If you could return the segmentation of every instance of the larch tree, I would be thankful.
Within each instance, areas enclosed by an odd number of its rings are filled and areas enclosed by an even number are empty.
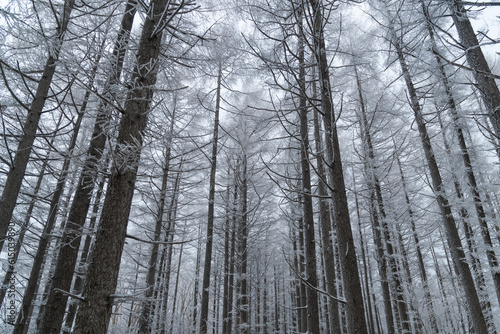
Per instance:
[[[171,20],[180,12],[186,11],[193,3],[189,1],[182,1],[178,3],[167,3],[167,1],[156,0],[151,2],[147,8],[133,72],[131,79],[132,86],[128,93],[121,120],[117,143],[113,155],[110,179],[93,250],[90,258],[87,278],[82,296],[83,300],[75,320],[75,333],[103,333],[107,331],[114,301],[117,296],[113,296],[117,284],[120,261],[126,236],[128,222],[141,150],[148,117],[152,103],[158,70],[161,61],[159,57],[161,49],[163,32]]]
[[[7,230],[13,214],[19,192],[21,187],[37,132],[41,117],[49,92],[53,77],[56,71],[57,65],[74,5],[75,0],[66,0],[60,13],[54,12],[54,19],[57,25],[52,44],[47,51],[48,55],[42,74],[38,82],[37,88],[29,105],[22,105],[28,113],[23,126],[23,135],[19,141],[15,156],[11,162],[9,172],[4,186],[0,203],[0,253],[3,246]],[[15,95],[15,92],[10,89],[11,93]],[[10,87],[7,81],[5,86]],[[4,65],[0,70],[4,71]]]

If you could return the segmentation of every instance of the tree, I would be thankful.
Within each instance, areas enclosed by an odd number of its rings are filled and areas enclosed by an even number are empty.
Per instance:
[[[65,0],[63,8],[59,18],[55,17],[57,24],[53,46],[48,51],[48,55],[41,78],[38,82],[37,88],[30,106],[22,104],[23,108],[28,112],[23,128],[23,135],[18,145],[14,159],[10,167],[7,179],[5,183],[0,202],[0,253],[3,246],[7,230],[15,208],[16,202],[26,170],[42,113],[49,91],[55,71],[70,19],[71,12],[75,2],[74,0]],[[1,70],[5,81],[4,67],[2,65]],[[10,89],[9,89],[14,96],[16,94]],[[5,82],[8,88],[10,83]]]
[[[355,250],[347,200],[338,135],[335,122],[336,118],[334,113],[332,99],[332,91],[330,83],[330,74],[326,51],[323,28],[325,19],[323,15],[325,8],[321,1],[309,0],[312,11],[310,21],[313,31],[314,52],[318,68],[320,87],[321,109],[324,119],[324,127],[326,135],[326,164],[329,168],[329,186],[333,189],[331,193],[334,215],[333,219],[337,230],[337,236],[340,259],[340,265],[343,279],[344,295],[347,302],[345,307],[348,331],[354,333],[366,333],[367,329],[365,318],[362,292]]]
[[[107,101],[103,100],[99,105],[98,113],[87,152],[87,157],[82,170],[69,214],[67,223],[61,241],[61,248],[58,256],[44,313],[40,317],[40,330],[47,333],[59,333],[62,325],[71,284],[73,279],[84,226],[89,208],[95,183],[96,166],[102,156],[106,141],[105,125],[110,116],[111,111]],[[135,0],[129,0],[126,5],[117,38],[114,45],[112,64],[104,91],[104,96],[111,98],[111,91],[119,80],[123,65],[124,58],[137,5]]]
[[[148,6],[137,53],[137,60],[131,80],[134,86],[130,89],[125,104],[113,160],[110,179],[93,250],[90,257],[88,274],[83,293],[83,302],[80,308],[75,321],[75,333],[103,333],[107,330],[114,300],[118,296],[113,296],[116,287],[121,257],[126,236],[127,226],[143,141],[144,131],[146,127],[154,92],[154,88],[157,78],[162,37],[165,25],[180,11],[193,4],[189,0],[167,6],[166,1],[155,0]]]

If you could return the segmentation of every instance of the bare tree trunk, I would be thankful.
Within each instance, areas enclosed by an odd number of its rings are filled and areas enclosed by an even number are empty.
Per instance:
[[[304,51],[304,34],[299,35],[299,48],[298,52],[299,70],[298,94],[299,102],[298,111],[299,115],[301,174],[301,187],[302,209],[304,236],[305,251],[306,277],[300,279],[304,279],[307,283],[307,331],[311,334],[319,334],[320,331],[319,324],[318,294],[316,290],[318,286],[315,231],[315,226],[312,200],[311,177],[309,161],[309,149],[308,113],[306,95],[306,81]],[[299,31],[302,31],[303,10],[301,7],[298,16],[298,21]]]
[[[413,111],[418,128],[430,173],[433,188],[440,211],[446,233],[447,240],[453,262],[458,271],[458,275],[465,295],[468,308],[476,332],[481,333],[488,333],[488,327],[484,316],[481,310],[481,306],[470,269],[467,263],[463,261],[465,257],[461,241],[451,209],[450,203],[448,202],[440,173],[427,130],[418,99],[417,93],[412,81],[404,56],[403,50],[397,38],[393,27],[389,27],[392,38],[392,43],[396,50],[410,98],[410,104]]]
[[[249,290],[247,273],[248,261],[248,252],[247,245],[249,230],[248,226],[247,199],[248,194],[247,173],[247,158],[245,153],[243,153],[242,162],[242,171],[238,174],[240,175],[241,207],[238,236],[239,237],[238,250],[240,261],[238,268],[238,272],[240,292],[238,297],[239,313],[239,332],[243,334],[250,333],[250,322],[249,324],[250,317]]]
[[[314,133],[316,153],[317,157],[316,159],[318,178],[319,209],[320,213],[319,219],[322,236],[322,241],[323,245],[322,250],[325,263],[325,269],[326,291],[333,296],[337,296],[336,279],[336,269],[337,265],[335,257],[332,224],[328,197],[327,180],[327,175],[324,164],[323,147],[320,131],[320,126],[317,108],[314,108]],[[327,301],[329,314],[330,326],[334,333],[341,333],[338,303],[329,299]],[[313,81],[313,98],[316,99],[316,85]],[[313,78],[315,77],[313,68]]]
[[[65,0],[61,16],[56,31],[53,44],[51,48],[41,77],[38,83],[37,89],[29,111],[23,127],[23,135],[19,143],[14,160],[10,167],[0,201],[0,252],[2,250],[7,230],[15,207],[32,149],[41,116],[49,91],[54,73],[55,73],[60,53],[75,0]],[[3,74],[3,66],[1,69]]]
[[[101,159],[106,141],[104,126],[110,114],[105,101],[101,101],[90,144],[87,152],[87,156],[73,200],[70,210],[68,220],[61,241],[61,248],[52,280],[52,289],[49,294],[45,310],[40,323],[40,330],[45,333],[59,333],[62,325],[68,296],[65,292],[69,292],[77,261],[79,248],[81,241],[83,227],[85,223],[91,200],[91,195],[95,185],[95,164]],[[136,9],[136,0],[128,0],[113,53],[115,63],[109,75],[104,94],[110,94],[109,89],[117,83],[123,66],[123,61]]]
[[[192,334],[196,333],[197,323],[198,298],[199,290],[199,275],[201,264],[200,266],[201,250],[201,226],[200,226],[198,231],[198,235],[197,254],[196,259],[195,278],[194,282],[193,303],[193,315],[192,322],[193,320],[191,332]]]
[[[232,187],[228,186],[226,192],[226,208],[225,227],[224,231],[225,235],[224,242],[224,267],[223,274],[224,272],[223,287],[223,306],[222,315],[223,329],[222,334],[230,334],[230,328],[228,328],[229,317],[231,311],[229,308],[229,288],[230,290],[229,281],[230,252],[231,223],[230,225],[231,220],[230,199],[231,188]],[[228,172],[228,179],[230,176],[230,169]]]
[[[406,180],[404,176],[399,156],[398,157],[396,153],[396,160],[398,165],[401,178],[401,183],[405,198],[405,201],[408,208],[408,215],[409,215],[412,232],[412,235],[415,246],[418,262],[419,271],[421,280],[423,285],[424,293],[426,301],[426,306],[429,316],[431,324],[431,327],[434,333],[439,333],[436,319],[436,315],[430,292],[429,286],[422,253],[418,234],[416,228],[413,211],[407,190]]]
[[[355,200],[356,211],[358,222],[358,226],[363,267],[364,277],[365,298],[367,306],[366,310],[369,329],[369,334],[375,334],[374,320],[373,319],[371,297],[369,284],[368,271],[367,263],[368,259],[366,256],[365,245],[364,240],[361,223],[361,218],[359,204],[358,194],[356,188],[356,182],[357,181],[353,180]],[[338,331],[334,333],[339,333]],[[354,170],[353,173],[354,176]]]
[[[375,194],[376,201],[378,205],[378,215],[380,215],[381,227],[383,234],[383,240],[385,240],[385,249],[387,253],[386,257],[386,262],[389,266],[388,270],[391,275],[394,287],[393,292],[395,295],[398,311],[403,332],[410,332],[411,329],[407,305],[404,296],[404,288],[402,279],[400,277],[398,265],[395,258],[396,254],[393,247],[394,241],[390,231],[382,195],[380,183],[373,163],[375,160],[375,154],[365,108],[364,98],[362,92],[361,81],[356,66],[354,67],[360,103],[361,119],[360,121],[362,130],[366,157],[366,170],[369,180],[369,186]],[[377,214],[377,210],[373,213]]]
[[[200,327],[199,334],[207,334],[208,326],[209,293],[210,287],[213,240],[215,189],[215,181],[217,161],[218,132],[219,128],[219,112],[221,96],[222,67],[222,63],[219,63],[217,82],[216,97],[215,116],[213,132],[212,149],[211,161],[209,198],[208,199],[208,213],[207,228],[204,269],[202,287],[202,295],[200,317]]]
[[[173,304],[172,306],[170,324],[168,329],[168,333],[172,334],[175,333],[174,330],[174,322],[176,309],[178,288],[180,279],[179,279],[182,260],[183,250],[184,243],[182,243],[179,251],[178,266],[176,276],[174,291]]]
[[[86,235],[84,245],[81,253],[73,289],[73,294],[80,295],[83,290],[86,271],[86,266],[93,238],[92,234],[95,232],[95,228],[100,207],[106,179],[103,175],[98,183],[96,194],[93,203],[92,215],[87,229],[92,233]],[[72,327],[78,306],[78,300],[73,300],[69,305],[65,320],[63,331],[64,334],[71,334]],[[109,166],[109,154],[105,161],[104,166]]]
[[[327,162],[329,169],[330,184],[334,190],[332,196],[334,215],[333,220],[336,224],[340,263],[343,279],[344,295],[347,302],[345,307],[346,313],[347,327],[350,332],[357,333],[367,333],[366,322],[364,312],[363,298],[353,237],[348,207],[338,136],[336,126],[331,93],[329,65],[326,55],[326,50],[323,29],[324,23],[323,6],[319,0],[309,0],[313,13],[312,22],[315,53],[320,79],[321,101],[321,107],[324,118],[325,130],[327,138],[326,142]]]
[[[459,36],[460,41],[464,49],[468,64],[473,69],[472,73],[476,81],[476,85],[480,92],[489,115],[496,137],[500,139],[500,92],[479,44],[477,37],[470,22],[463,4],[459,1],[455,0],[447,1],[453,21]]]
[[[155,282],[159,245],[158,241],[160,240],[162,227],[163,227],[163,219],[165,208],[165,203],[167,188],[167,184],[169,173],[171,154],[172,139],[175,119],[176,101],[174,96],[174,103],[170,127],[168,135],[168,139],[165,148],[165,160],[163,163],[163,169],[162,182],[155,225],[154,238],[155,243],[153,245],[150,258],[148,265],[148,270],[146,286],[145,300],[142,306],[142,311],[140,316],[138,333],[145,334],[152,331],[150,313]]]
[[[158,64],[164,21],[167,15],[166,1],[154,0],[150,4],[139,43],[137,55],[137,62],[131,80],[136,86],[129,93],[122,116],[110,179],[93,250],[90,259],[87,279],[83,293],[84,300],[76,317],[75,334],[94,333],[106,333],[112,310],[121,257],[125,240],[137,172],[143,140],[143,133],[146,127],[148,113],[153,95],[153,89],[156,83]]]

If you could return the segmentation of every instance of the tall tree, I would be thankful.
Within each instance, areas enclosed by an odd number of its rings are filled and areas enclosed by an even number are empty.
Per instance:
[[[63,43],[70,19],[70,16],[74,6],[75,0],[65,0],[62,10],[58,17],[54,18],[57,23],[56,33],[53,42],[48,51],[48,56],[41,76],[38,82],[37,90],[29,107],[23,105],[28,113],[23,128],[23,136],[19,142],[15,157],[10,166],[8,175],[5,183],[0,202],[0,253],[3,246],[7,230],[13,214],[17,199],[27,167],[35,139],[43,109],[45,105],[54,74],[56,70]],[[10,87],[7,81],[5,86]],[[5,67],[1,67],[2,73]]]
[[[324,118],[324,127],[326,135],[326,165],[328,165],[329,185],[333,190],[331,194],[334,212],[333,219],[336,225],[341,270],[343,279],[344,295],[347,302],[345,306],[347,324],[347,328],[350,333],[367,333],[362,292],[350,218],[343,172],[339,141],[336,124],[336,119],[333,106],[329,66],[324,35],[325,13],[325,7],[321,1],[309,0],[312,11],[309,23],[313,29],[313,39],[314,51],[319,73],[320,83],[321,111]]]
[[[389,26],[390,42],[394,46],[410,98],[410,105],[414,114],[431,178],[432,185],[441,214],[448,244],[451,254],[454,266],[456,269],[464,292],[467,299],[468,310],[471,315],[471,320],[476,331],[480,333],[488,333],[488,327],[484,316],[481,310],[481,306],[469,266],[464,260],[465,256],[461,241],[446,193],[441,175],[433,149],[417,93],[404,54],[403,48],[393,25],[391,15],[386,6],[385,8],[386,12],[389,17]]]
[[[496,137],[500,138],[500,91],[486,59],[483,53],[477,37],[471,24],[466,10],[462,1],[455,0],[447,1],[454,24],[459,36],[461,46],[464,50],[468,64],[472,68],[472,72],[486,108],[494,130]],[[437,50],[432,50],[438,55]]]
[[[100,104],[91,139],[87,152],[87,157],[83,167],[70,210],[67,223],[61,241],[61,247],[51,282],[51,289],[45,307],[45,311],[40,317],[40,331],[47,333],[59,333],[62,325],[68,296],[65,292],[69,292],[75,269],[84,226],[91,201],[93,189],[95,185],[96,165],[101,158],[104,150],[106,141],[105,124],[110,116],[110,108],[103,99]],[[114,46],[112,64],[104,90],[104,96],[112,97],[111,90],[116,88],[122,70],[125,53],[136,9],[136,0],[129,0],[126,5],[121,24]]]
[[[187,6],[192,5],[192,1],[182,1],[178,3],[172,3],[161,0],[154,0],[148,5],[138,48],[136,60],[131,80],[134,86],[129,90],[122,117],[112,165],[111,174],[93,250],[90,257],[88,274],[83,293],[83,300],[75,321],[75,333],[106,333],[115,297],[115,291],[117,283],[121,257],[125,240],[137,173],[148,116],[151,107],[158,71],[162,37],[165,28],[172,19],[182,10],[186,10]]]
[[[215,182],[217,162],[217,155],[219,135],[218,136],[219,126],[219,117],[221,97],[222,75],[222,61],[219,61],[218,68],[215,108],[212,146],[210,175],[208,205],[208,213],[205,255],[202,286],[202,293],[200,317],[200,334],[206,334],[208,329],[208,318],[209,298],[211,274],[211,269],[213,242],[215,195]]]

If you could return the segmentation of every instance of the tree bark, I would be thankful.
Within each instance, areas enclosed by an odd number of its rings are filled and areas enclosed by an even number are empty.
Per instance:
[[[318,286],[315,231],[315,226],[312,200],[311,175],[309,161],[309,146],[308,115],[306,89],[305,60],[304,52],[305,36],[302,32],[299,37],[298,54],[299,71],[297,92],[299,103],[298,107],[299,121],[300,144],[301,188],[300,188],[302,203],[302,216],[304,235],[306,273],[306,277],[301,278],[306,280],[307,284],[307,332],[313,334],[319,334],[319,304],[317,291],[315,290]],[[303,32],[303,9],[301,5],[298,10],[297,21],[299,31]]]
[[[327,175],[324,164],[323,141],[321,137],[318,111],[314,108],[314,133],[316,153],[316,160],[318,179],[319,211],[319,219],[323,246],[322,250],[325,264],[324,269],[325,273],[326,289],[329,294],[336,297],[338,293],[336,285],[336,271],[337,265],[334,250],[334,244],[333,231],[328,197],[327,180]],[[329,314],[330,326],[334,333],[341,333],[338,303],[328,299],[327,304]],[[316,99],[316,84],[313,82],[313,98]],[[314,76],[314,67],[313,69],[313,78]]]
[[[106,141],[106,135],[104,129],[105,124],[109,118],[110,111],[105,101],[101,101],[99,108],[87,154],[70,210],[67,223],[61,241],[61,248],[52,280],[52,286],[40,324],[40,330],[44,333],[59,333],[62,326],[68,295],[57,291],[69,291],[74,274],[83,230],[95,185],[96,163],[101,159]],[[136,9],[136,0],[129,0],[127,3],[116,42],[113,50],[114,64],[105,87],[104,95],[110,95],[109,91],[118,81],[122,70],[124,57]]]
[[[150,259],[148,265],[148,272],[146,280],[146,287],[145,300],[142,307],[141,315],[139,321],[139,326],[138,333],[144,334],[152,331],[150,313],[156,275],[156,270],[159,247],[159,243],[154,243],[151,252]],[[176,108],[175,104],[176,102],[174,96],[174,103],[170,127],[168,135],[168,139],[165,148],[165,160],[163,163],[163,171],[161,188],[160,192],[160,196],[156,218],[154,236],[153,240],[156,242],[160,241],[161,231],[163,224],[163,219],[165,208],[165,204],[171,155],[172,138],[173,134]]]
[[[80,307],[76,320],[75,334],[94,333],[106,333],[108,326],[114,300],[113,294],[116,288],[121,257],[125,240],[128,221],[143,141],[143,133],[146,128],[148,114],[153,96],[153,89],[156,82],[164,21],[166,14],[166,1],[154,0],[150,4],[139,43],[137,55],[137,62],[131,80],[136,85],[129,92],[120,126],[110,179],[93,250],[90,258],[88,274],[83,294],[84,301]]]
[[[65,0],[59,23],[56,30],[56,34],[54,44],[50,50],[42,75],[38,83],[37,89],[29,111],[23,127],[23,135],[19,144],[12,164],[10,167],[0,201],[0,253],[2,250],[7,230],[10,223],[29,160],[41,116],[58,62],[59,56],[64,40],[64,36],[66,32],[75,0]]]
[[[216,95],[215,115],[213,132],[212,147],[209,194],[208,203],[207,237],[205,252],[205,258],[202,287],[202,295],[200,317],[200,334],[207,334],[208,326],[209,293],[210,288],[211,268],[213,241],[215,192],[215,184],[217,157],[219,122],[219,112],[221,96],[222,67],[222,63],[219,63],[218,71]]]
[[[469,266],[464,260],[465,256],[461,241],[451,209],[450,203],[446,197],[446,193],[438,166],[432,147],[418,99],[417,93],[412,81],[404,56],[403,50],[397,38],[393,27],[390,26],[391,41],[396,50],[410,98],[410,105],[414,114],[431,177],[432,185],[441,214],[448,244],[453,262],[458,271],[458,275],[465,295],[468,308],[474,328],[479,333],[488,333],[488,327],[484,316],[481,310],[481,306]]]
[[[326,50],[323,29],[324,23],[323,10],[324,6],[317,0],[309,0],[313,13],[312,22],[315,53],[320,79],[321,103],[321,109],[324,116],[324,122],[327,139],[326,144],[327,160],[326,164],[329,168],[330,184],[332,188],[332,199],[334,211],[334,221],[336,225],[341,270],[343,279],[344,295],[347,302],[345,308],[348,331],[355,333],[367,333],[366,322],[364,312],[363,298],[354,243],[353,235],[351,226],[341,159],[339,141],[335,121],[331,92],[329,65],[326,55]]]
[[[476,35],[468,18],[467,13],[461,1],[451,0],[446,2],[448,3],[452,18],[457,31],[469,65],[473,70],[473,75],[475,79],[477,87],[481,94],[484,104],[487,108],[489,117],[493,126],[493,129],[497,138],[500,138],[500,92],[495,80],[491,75],[491,71],[480,46]]]

